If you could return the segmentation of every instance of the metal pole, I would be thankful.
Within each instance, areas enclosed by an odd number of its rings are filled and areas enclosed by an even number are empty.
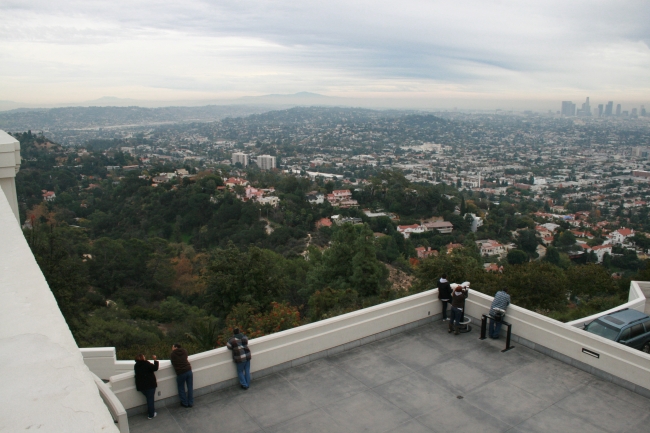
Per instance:
[[[480,338],[478,339],[482,340],[486,339],[486,333],[487,321],[487,317],[484,313],[482,316],[481,327]]]
[[[510,350],[514,348],[515,347],[510,345],[511,339],[511,324],[506,322],[502,322],[507,325],[507,331],[506,344],[506,348],[500,352],[505,352]]]

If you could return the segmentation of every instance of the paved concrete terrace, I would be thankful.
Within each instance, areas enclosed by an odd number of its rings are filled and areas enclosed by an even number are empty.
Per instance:
[[[560,433],[600,432],[647,433],[650,429],[650,400],[549,357],[521,346],[503,354],[504,340],[478,340],[478,330],[456,336],[446,333],[446,322],[435,322],[352,350],[295,367],[253,381],[248,391],[233,387],[196,398],[194,408],[157,408],[158,416],[149,421],[145,414],[129,417],[131,433],[179,433],[212,432],[241,433],[272,432],[311,433],[342,432],[461,433],[465,432]]]

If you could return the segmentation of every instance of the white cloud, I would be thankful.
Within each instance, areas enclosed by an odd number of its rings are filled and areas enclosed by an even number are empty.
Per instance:
[[[295,2],[283,1],[130,1],[94,2],[65,0],[20,2],[0,1],[3,24],[0,28],[0,99],[36,102],[83,100],[106,95],[156,99],[213,97],[233,95],[314,91],[340,96],[390,94],[419,98],[423,95],[466,98],[558,99],[585,95],[641,101],[650,99],[650,26],[650,7],[646,1],[497,1],[461,0],[454,2],[436,0]]]

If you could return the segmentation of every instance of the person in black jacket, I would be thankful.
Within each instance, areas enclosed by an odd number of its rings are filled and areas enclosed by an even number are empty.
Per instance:
[[[156,377],[154,373],[159,367],[159,363],[155,355],[151,356],[155,363],[150,363],[143,354],[139,354],[135,359],[134,371],[135,375],[136,389],[144,394],[147,400],[148,414],[148,419],[153,419],[157,414],[154,408],[154,398],[157,385]]]
[[[443,273],[437,285],[438,287],[438,298],[442,304],[442,320],[445,321],[449,320],[447,316],[447,307],[448,303],[451,299],[452,291],[450,283],[447,280],[447,275]]]

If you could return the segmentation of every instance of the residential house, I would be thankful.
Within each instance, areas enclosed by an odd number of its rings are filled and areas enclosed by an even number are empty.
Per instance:
[[[279,203],[279,197],[275,196],[269,196],[265,197],[259,197],[257,198],[257,202],[263,205],[267,204],[273,206],[273,207],[277,207]]]
[[[415,248],[415,250],[418,258],[423,259],[428,257],[431,256],[437,257],[438,255],[438,250],[434,250],[430,247],[426,247],[422,246]]]
[[[503,272],[503,266],[500,266],[496,263],[485,263],[484,265],[483,263],[484,270],[487,272]]]
[[[312,193],[308,195],[307,196],[307,201],[311,204],[320,204],[324,203],[325,197],[325,195],[321,193]]]
[[[603,262],[603,258],[606,253],[611,255],[612,253],[612,245],[601,245],[597,246],[591,247],[591,249],[586,251],[593,251],[596,255],[598,260],[598,264]]]
[[[358,207],[358,204],[357,200],[351,199],[344,199],[346,200],[341,200],[338,204],[339,207],[345,209],[345,208]]]
[[[352,197],[352,194],[350,190],[334,190],[333,192],[332,190],[332,195],[336,198],[340,200],[344,199],[348,199]]]
[[[332,226],[332,222],[330,218],[321,218],[320,220],[316,221],[315,225],[317,229],[321,228],[322,227],[330,227]]]
[[[634,230],[632,229],[622,228],[611,232],[607,237],[608,238],[605,242],[605,244],[609,244],[618,245],[625,243],[628,237],[634,236]]]
[[[463,216],[467,219],[467,215],[470,215],[472,220],[471,223],[471,231],[475,233],[479,227],[483,225],[483,219],[472,213],[467,213]]]
[[[475,242],[478,247],[481,255],[485,256],[496,255],[501,255],[507,252],[507,250],[505,246],[494,240],[486,239],[488,240],[480,240]]]
[[[397,227],[397,231],[402,234],[404,238],[408,239],[412,233],[423,233],[427,231],[426,227],[416,224],[411,224],[413,225],[398,225]]]
[[[439,221],[435,222],[427,222],[422,224],[427,230],[431,231],[436,230],[442,234],[447,234],[453,232],[453,225],[451,222],[443,221]]]
[[[231,177],[229,178],[224,180],[225,185],[232,188],[233,187],[239,185],[245,186],[249,184],[247,180],[239,178]]]
[[[56,195],[55,192],[52,191],[42,190],[42,196],[44,201],[52,201],[56,199]]]

